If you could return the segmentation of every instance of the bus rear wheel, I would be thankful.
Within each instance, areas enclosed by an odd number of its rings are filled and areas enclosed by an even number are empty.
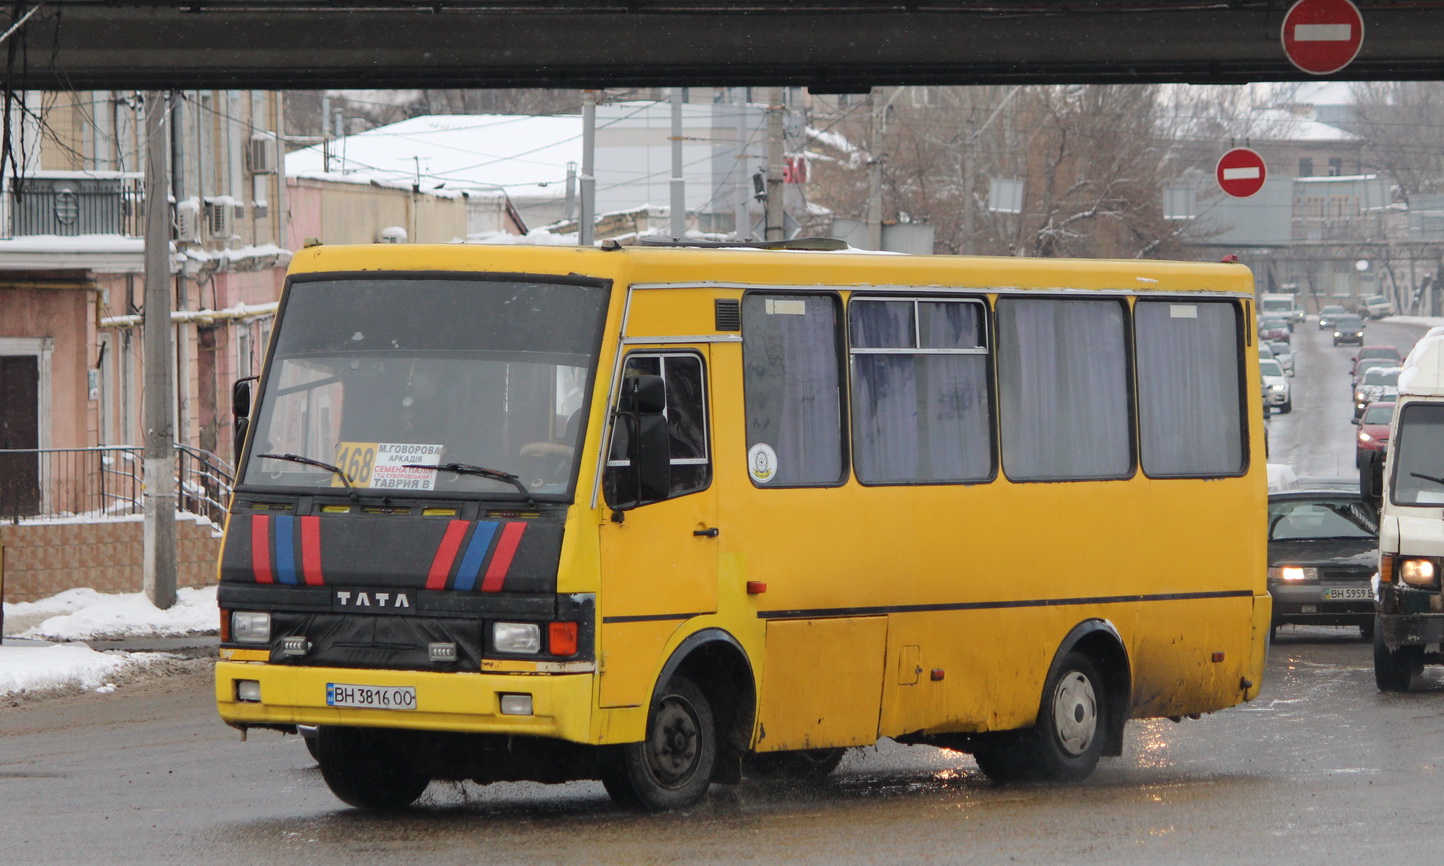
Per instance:
[[[602,781],[610,796],[621,805],[656,812],[688,808],[700,802],[708,790],[718,757],[718,741],[714,716],[710,703],[702,690],[685,675],[676,674],[651,705],[645,741],[610,747],[602,755]]]
[[[1108,723],[1108,703],[1104,684],[1090,658],[1075,652],[1067,654],[1046,687],[1038,719],[1032,729],[999,736],[980,742],[974,754],[981,770],[996,781],[1040,781],[1077,782],[1090,775],[1101,756]]]
[[[329,788],[341,801],[358,808],[372,810],[399,810],[410,806],[428,786],[430,779],[416,770],[407,760],[394,739],[385,732],[372,729],[323,726],[316,732],[316,751],[322,774]]]

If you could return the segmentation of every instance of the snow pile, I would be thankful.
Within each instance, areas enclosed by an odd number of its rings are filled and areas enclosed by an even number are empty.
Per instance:
[[[168,610],[157,609],[143,593],[105,595],[86,588],[71,589],[39,602],[5,604],[5,618],[51,614],[38,624],[22,632],[20,637],[65,641],[76,641],[100,638],[145,636],[150,637],[178,636],[215,631],[218,627],[216,587],[198,589],[182,588],[178,590],[177,603]]]
[[[43,645],[33,646],[17,646],[0,644],[0,696],[26,691],[33,691],[72,685],[105,693],[115,691],[111,679],[122,669],[134,663],[138,654],[97,652],[84,646]]]
[[[116,691],[116,681],[125,675],[172,658],[160,653],[99,652],[81,643],[47,644],[42,640],[75,641],[100,638],[181,636],[216,631],[218,620],[215,588],[179,589],[177,602],[170,610],[159,610],[142,594],[101,594],[92,589],[71,589],[44,600],[3,605],[7,625],[37,622],[19,633],[22,642],[12,638],[0,645],[0,696],[75,687],[106,694]]]

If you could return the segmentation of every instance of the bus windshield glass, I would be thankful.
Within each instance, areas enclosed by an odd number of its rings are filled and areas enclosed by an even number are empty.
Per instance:
[[[1392,443],[1394,471],[1392,482],[1392,502],[1397,505],[1439,506],[1444,504],[1444,427],[1444,406],[1428,403],[1411,403],[1404,408]]]
[[[338,493],[401,495],[437,493],[516,497],[524,487],[532,497],[570,498],[585,420],[586,397],[595,369],[608,291],[601,283],[399,277],[296,281],[290,287],[260,397],[255,430],[239,484],[254,488],[335,488]]]

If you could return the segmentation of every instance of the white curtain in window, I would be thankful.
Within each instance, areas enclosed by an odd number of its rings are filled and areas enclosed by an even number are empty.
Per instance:
[[[997,304],[1000,421],[1004,472],[1013,480],[1099,479],[1128,476],[1132,468],[1127,357],[1123,302],[1113,300],[1046,298],[1003,298]]]

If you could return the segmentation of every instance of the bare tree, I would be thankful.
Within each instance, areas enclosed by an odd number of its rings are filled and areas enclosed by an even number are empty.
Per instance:
[[[1444,194],[1444,152],[1439,143],[1444,137],[1444,83],[1435,81],[1357,82],[1352,88],[1354,98],[1353,117],[1340,122],[1352,132],[1363,137],[1366,143],[1366,163],[1392,177],[1404,198],[1414,194]]]

